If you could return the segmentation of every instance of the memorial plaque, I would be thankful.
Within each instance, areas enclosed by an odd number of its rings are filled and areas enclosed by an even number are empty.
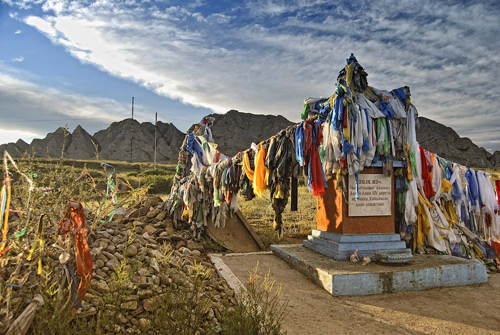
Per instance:
[[[392,196],[391,177],[383,174],[359,174],[359,200],[356,200],[356,179],[354,175],[350,176],[349,179],[348,216],[391,216]]]

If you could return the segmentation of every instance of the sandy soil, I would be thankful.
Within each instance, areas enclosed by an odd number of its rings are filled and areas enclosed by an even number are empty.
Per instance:
[[[333,297],[328,292],[317,286],[304,275],[290,267],[287,263],[272,255],[248,255],[240,256],[222,257],[224,261],[243,284],[247,281],[251,272],[259,262],[259,272],[266,273],[270,270],[271,278],[282,285],[284,298],[288,299],[288,314],[283,327],[291,335],[344,334],[500,334],[500,274],[490,275],[488,283],[480,285],[435,289],[426,291],[397,293],[382,295],[347,297]]]

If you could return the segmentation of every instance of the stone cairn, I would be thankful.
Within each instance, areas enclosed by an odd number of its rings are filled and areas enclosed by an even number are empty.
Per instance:
[[[208,260],[203,244],[194,240],[188,230],[182,231],[176,230],[173,224],[166,216],[166,212],[162,210],[163,202],[159,197],[152,197],[130,210],[118,209],[114,220],[91,232],[88,239],[94,262],[94,267],[90,290],[85,297],[82,313],[86,315],[98,314],[98,319],[113,318],[117,321],[111,331],[118,333],[143,333],[149,329],[153,312],[157,308],[161,298],[168,290],[190,289],[193,285],[193,269],[196,264],[210,270],[211,274],[203,294],[210,299],[200,326],[200,330],[216,327],[222,319],[222,312],[227,308],[232,309],[237,304],[234,293],[225,281],[218,277],[213,266]],[[116,285],[117,271],[124,271],[130,275],[125,281],[125,289]],[[120,297],[118,306],[109,303],[103,307],[103,298],[114,294]],[[170,250],[169,257],[165,257],[165,250]],[[122,296],[125,291],[128,295]]]

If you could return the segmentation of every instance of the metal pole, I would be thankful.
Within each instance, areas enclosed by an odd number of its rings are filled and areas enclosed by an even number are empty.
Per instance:
[[[155,113],[155,124],[154,141],[154,169],[156,169],[157,157],[157,113]]]
[[[134,97],[132,97],[132,103],[131,120],[132,124],[131,129],[131,135],[130,152],[130,162],[133,162],[133,131],[134,125],[133,121],[134,115],[133,117],[134,109]]]

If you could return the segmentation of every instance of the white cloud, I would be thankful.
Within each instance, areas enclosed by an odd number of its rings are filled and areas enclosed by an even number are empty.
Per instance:
[[[16,30],[14,34],[20,34],[23,32],[20,30]]]
[[[43,86],[17,78],[24,73],[0,66],[0,101],[2,101],[2,112],[0,118],[1,129],[0,136],[0,144],[16,140],[20,138],[29,141],[36,136],[44,137],[47,133],[67,124],[73,127],[79,124],[84,124],[84,128],[91,133],[106,127],[112,122],[128,117],[129,107],[121,104],[111,99],[93,96],[87,96]]]
[[[24,57],[21,56],[11,59],[12,62],[22,62],[24,61]]]
[[[0,144],[6,143],[15,142],[19,139],[23,139],[25,142],[29,143],[35,138],[45,137],[45,134],[39,134],[28,131],[19,130],[13,129],[0,129]]]
[[[48,18],[44,19],[41,18],[36,16],[30,16],[26,18],[25,18],[24,22],[29,25],[34,27],[41,32],[47,35],[48,37],[52,38],[56,37],[57,33]]]
[[[323,0],[299,0],[288,2],[276,0],[248,2],[243,10],[229,7],[225,12],[206,15],[193,11],[193,7],[172,6],[162,9],[148,3],[133,1],[129,3],[98,1],[88,6],[79,2],[54,1],[45,2],[43,8],[48,16],[31,16],[25,19],[26,24],[33,26],[82,62],[90,63],[114,76],[131,80],[157,93],[197,106],[204,106],[220,113],[234,108],[246,112],[281,114],[293,120],[299,119],[303,98],[310,96],[329,96],[334,90],[334,82],[347,57],[353,52],[369,74],[369,83],[376,87],[390,89],[406,85],[411,87],[413,101],[421,114],[453,127],[463,136],[470,136],[477,144],[500,149],[497,132],[500,122],[495,113],[500,96],[495,84],[500,76],[500,27],[498,23],[499,9],[488,2],[465,4],[447,4],[430,1],[364,1],[339,3]],[[234,16],[244,11],[243,18]]]

